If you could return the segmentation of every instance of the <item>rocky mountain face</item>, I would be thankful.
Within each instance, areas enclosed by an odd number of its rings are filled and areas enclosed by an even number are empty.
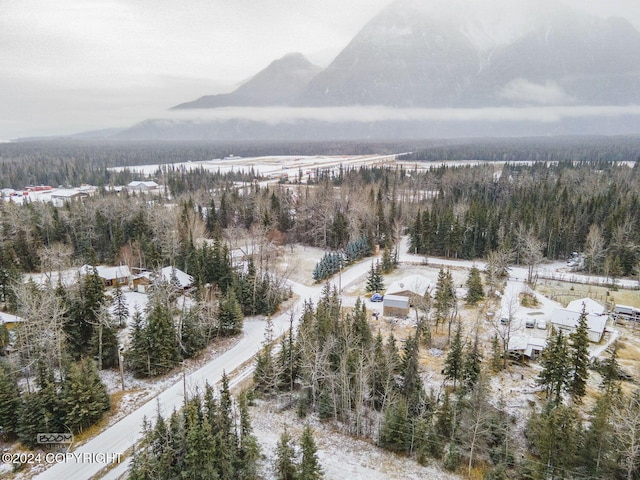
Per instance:
[[[640,102],[640,34],[627,20],[620,18],[601,19],[579,14],[566,12],[557,15],[513,43],[497,49],[493,53],[491,60],[475,79],[472,85],[465,94],[464,104],[468,106],[505,105],[625,105]]]
[[[299,99],[299,104],[318,106],[353,105],[384,105],[398,107],[430,106],[441,107],[459,103],[460,97],[478,71],[479,60],[477,53],[467,38],[449,24],[443,23],[423,15],[410,6],[404,7],[393,4],[369,22],[329,66],[311,81]]]

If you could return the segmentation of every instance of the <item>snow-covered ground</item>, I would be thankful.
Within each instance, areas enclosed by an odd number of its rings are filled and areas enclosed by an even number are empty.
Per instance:
[[[76,284],[79,280],[79,268],[69,268],[64,270],[41,273],[31,273],[23,275],[23,281],[26,282],[32,281],[37,285],[44,285],[48,284],[55,285],[59,283],[66,287]]]
[[[318,448],[317,455],[327,480],[358,479],[376,480],[411,479],[456,480],[462,477],[445,472],[436,465],[425,467],[418,464],[415,460],[380,449],[368,441],[354,438],[335,430],[330,423],[323,423],[311,416],[303,421],[297,418],[295,410],[278,411],[271,406],[271,401],[258,401],[250,410],[252,427],[267,461],[263,463],[263,474],[265,479],[275,479],[272,465],[278,440],[285,427],[298,446],[305,421],[314,429],[314,439]]]
[[[390,162],[395,160],[396,155],[382,155],[348,156],[283,156],[261,157],[213,159],[201,161],[197,160],[171,164],[171,167],[180,170],[202,169],[207,171],[224,173],[235,172],[247,173],[252,170],[258,175],[269,178],[279,178],[284,175],[291,179],[296,179],[301,173],[303,180],[309,175],[315,173],[316,169],[325,170],[337,170],[341,167],[352,167]],[[132,172],[145,176],[153,175],[161,167],[166,167],[166,165],[140,165],[138,166],[112,167],[111,170],[120,171],[127,169]]]

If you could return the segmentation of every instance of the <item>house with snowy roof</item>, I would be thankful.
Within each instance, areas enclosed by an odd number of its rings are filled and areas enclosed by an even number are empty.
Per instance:
[[[589,314],[600,315],[605,315],[605,307],[598,302],[590,298],[583,298],[581,299],[573,300],[565,307],[569,310],[578,312],[582,313],[583,309]]]
[[[95,269],[98,275],[104,282],[106,287],[128,285],[131,278],[131,273],[128,266],[124,265],[112,267],[106,266],[99,266],[83,265],[79,270],[80,276],[91,275]]]
[[[5,312],[0,312],[0,324],[5,325],[8,329],[12,329],[16,324],[21,323],[24,321],[22,318]]]
[[[159,189],[159,185],[154,181],[133,181],[127,184],[127,189],[131,191],[144,192],[154,191]]]
[[[573,333],[577,328],[582,311],[577,311],[559,308],[552,312],[550,321],[553,328],[569,333]],[[601,340],[606,328],[606,324],[608,319],[608,315],[597,315],[589,312],[586,316],[589,340],[594,343],[599,343]]]
[[[416,297],[424,297],[427,292],[433,291],[434,287],[430,280],[427,277],[417,274],[404,277],[401,279],[392,283],[385,291],[385,295],[393,295],[409,297],[409,298]]]
[[[173,283],[178,289],[185,290],[193,286],[194,281],[194,277],[172,266],[168,266],[161,269],[156,277],[156,280],[160,280],[162,282]]]
[[[509,353],[526,357],[533,360],[537,359],[546,347],[547,343],[546,339],[527,335],[514,335],[509,338],[507,349]]]

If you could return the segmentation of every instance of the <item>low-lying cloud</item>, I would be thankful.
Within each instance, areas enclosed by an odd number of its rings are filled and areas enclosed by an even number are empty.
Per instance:
[[[234,120],[248,120],[272,125],[307,120],[336,123],[343,122],[360,122],[367,123],[383,121],[437,121],[448,122],[481,121],[492,122],[515,121],[527,121],[545,123],[559,122],[566,119],[597,117],[621,117],[631,115],[640,115],[640,105],[620,106],[575,106],[491,107],[483,108],[396,108],[380,106],[320,107],[316,108],[292,107],[262,107],[258,108],[234,107],[212,109],[176,110],[168,112],[155,120],[180,121],[195,123]]]
[[[576,99],[564,91],[561,86],[555,82],[549,81],[543,84],[534,83],[522,78],[518,78],[505,85],[500,93],[501,97],[511,101],[527,105],[568,105],[576,103]]]

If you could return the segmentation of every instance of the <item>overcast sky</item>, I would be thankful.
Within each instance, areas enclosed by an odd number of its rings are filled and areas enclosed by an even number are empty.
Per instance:
[[[37,135],[66,134],[101,128],[126,127],[146,118],[160,116],[170,106],[205,95],[225,92],[286,53],[300,51],[316,64],[327,65],[368,20],[388,4],[390,0],[250,0],[190,0],[186,2],[165,0],[0,0],[0,139]],[[476,10],[491,16],[490,4],[502,10],[517,11],[526,0],[422,0],[426,8],[442,11],[442,5],[454,5],[454,16]],[[575,4],[586,4],[593,14],[625,16],[640,28],[640,2],[636,0],[569,1]]]

